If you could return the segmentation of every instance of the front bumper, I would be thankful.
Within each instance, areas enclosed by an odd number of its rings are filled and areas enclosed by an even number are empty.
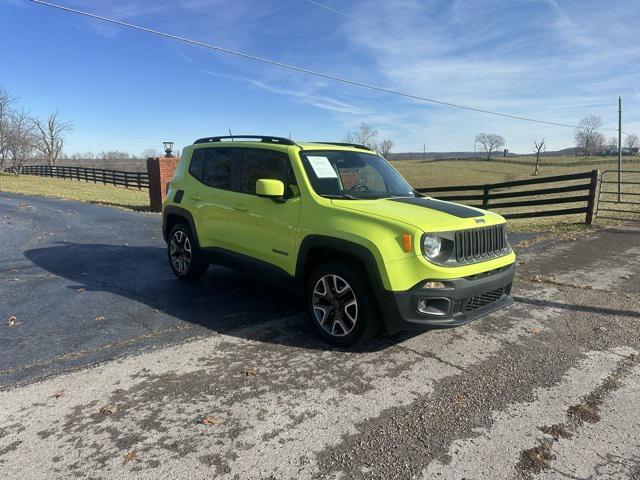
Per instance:
[[[444,280],[448,288],[438,289],[422,289],[426,279],[407,291],[397,292],[384,291],[381,306],[387,329],[391,333],[401,331],[419,331],[435,328],[443,328],[461,325],[512,304],[511,288],[515,272],[515,262],[502,268],[469,277]],[[417,309],[421,300],[431,302],[438,307],[435,314],[422,313]]]

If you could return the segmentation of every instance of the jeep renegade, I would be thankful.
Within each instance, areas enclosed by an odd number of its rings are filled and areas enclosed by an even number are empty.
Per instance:
[[[368,340],[383,326],[390,332],[422,330],[460,325],[513,303],[510,292],[515,270],[515,256],[508,242],[504,217],[491,212],[425,197],[416,192],[386,160],[364,146],[326,142],[297,143],[285,138],[261,136],[227,136],[200,139],[185,149],[174,176],[168,185],[163,208],[163,234],[168,246],[168,261],[175,275],[184,280],[196,280],[205,273],[210,263],[246,270],[257,276],[305,296],[311,318],[323,339],[343,347]]]

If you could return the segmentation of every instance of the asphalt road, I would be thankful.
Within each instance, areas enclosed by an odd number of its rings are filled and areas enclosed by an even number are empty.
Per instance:
[[[640,231],[631,227],[593,231],[577,238],[543,240],[520,249],[514,306],[460,328],[407,336],[381,337],[363,350],[347,351],[329,348],[317,340],[297,298],[222,268],[212,268],[201,284],[185,284],[172,278],[165,260],[158,216],[76,203],[0,194],[0,479],[54,478],[449,478],[453,479],[570,478],[640,479]],[[19,324],[4,324],[13,314]]]

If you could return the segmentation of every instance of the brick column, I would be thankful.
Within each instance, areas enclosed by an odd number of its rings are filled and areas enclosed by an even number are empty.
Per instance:
[[[147,158],[147,169],[149,177],[149,190],[150,210],[154,212],[160,212],[162,209],[162,202],[166,195],[167,184],[172,178],[177,168],[180,158],[174,157],[162,157],[158,158]]]

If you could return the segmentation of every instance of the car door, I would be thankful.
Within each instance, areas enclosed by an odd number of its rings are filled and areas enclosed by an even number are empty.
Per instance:
[[[196,148],[192,156],[189,171],[190,175],[195,179],[186,194],[189,201],[193,206],[192,211],[197,227],[198,239],[201,247],[217,247],[228,248],[229,224],[230,216],[232,211],[231,206],[237,193],[232,190],[233,180],[239,169],[239,165],[231,149],[218,147]]]
[[[229,236],[234,251],[274,265],[291,274],[295,272],[295,248],[301,209],[301,202],[294,173],[291,167],[289,156],[286,152],[264,148],[240,148],[242,159],[240,163],[239,181],[237,187],[238,195],[233,205],[229,225]],[[275,179],[283,181],[285,185],[285,195],[281,202],[255,195],[257,179]]]

